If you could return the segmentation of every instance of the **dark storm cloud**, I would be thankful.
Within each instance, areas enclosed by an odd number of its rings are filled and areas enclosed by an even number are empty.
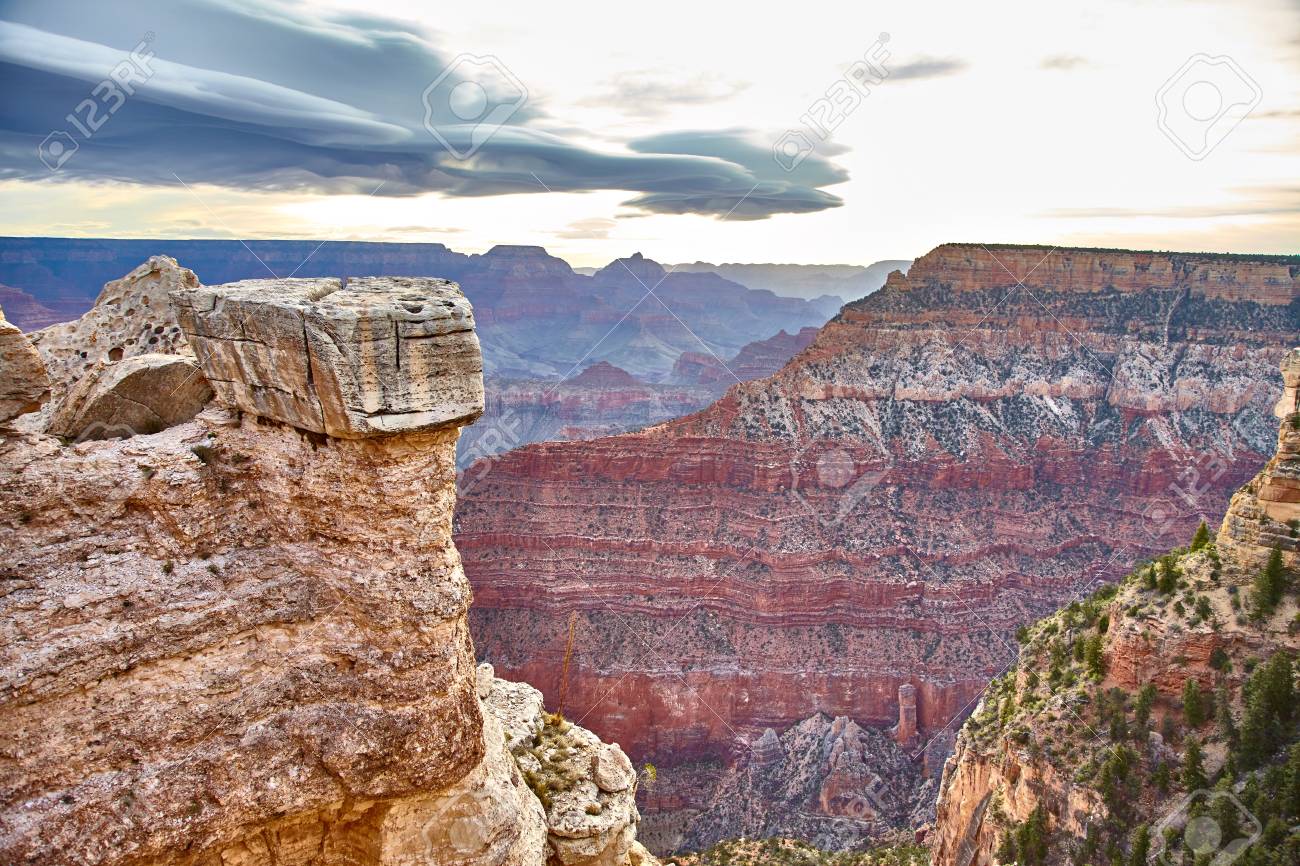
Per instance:
[[[462,197],[552,191],[624,190],[635,194],[626,204],[645,211],[753,218],[834,208],[841,200],[818,187],[846,180],[848,174],[819,155],[787,175],[773,162],[770,145],[752,143],[746,131],[670,134],[631,142],[630,152],[599,152],[537,128],[544,115],[536,99],[520,101],[512,79],[491,64],[458,63],[454,47],[437,45],[434,34],[411,32],[409,25],[369,16],[323,17],[299,6],[263,6],[200,0],[141,0],[124,7],[48,0],[0,6],[0,74],[8,97],[0,107],[0,178],[51,178],[35,151],[48,132],[70,128],[66,116],[144,38],[154,53],[152,78],[133,84],[137,92],[52,176],[56,179],[107,179],[155,185],[209,183],[244,189],[378,194],[393,197],[435,191]],[[454,68],[429,104],[430,120],[454,150],[467,151],[478,141],[475,127],[455,116],[445,96],[458,81],[473,80],[485,86],[491,102],[519,106],[469,159],[458,159],[425,129],[424,89],[452,63]]]

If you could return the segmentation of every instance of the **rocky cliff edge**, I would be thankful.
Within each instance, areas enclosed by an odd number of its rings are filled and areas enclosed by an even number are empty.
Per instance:
[[[216,386],[217,402],[192,419],[157,432],[74,444],[35,432],[0,430],[0,755],[0,861],[11,864],[293,866],[457,864],[632,864],[648,857],[636,842],[635,776],[622,752],[574,726],[564,746],[565,796],[544,796],[523,755],[542,746],[545,720],[529,719],[533,734],[511,733],[519,718],[492,711],[494,693],[509,686],[477,673],[466,618],[471,593],[451,538],[457,429],[482,411],[481,364],[468,307],[453,283],[398,279],[361,281],[362,304],[322,300],[345,289],[340,282],[316,298],[305,286],[263,281],[257,298],[223,321],[212,314],[227,298],[247,298],[246,287],[169,286],[204,376]],[[32,366],[31,349],[15,346],[4,358],[6,378]],[[71,331],[60,344],[68,358],[81,358]],[[516,757],[506,746],[512,736],[527,743]]]

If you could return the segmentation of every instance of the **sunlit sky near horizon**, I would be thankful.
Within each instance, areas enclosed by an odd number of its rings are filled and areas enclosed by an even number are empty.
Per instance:
[[[7,104],[0,116],[0,234],[100,237],[293,238],[440,242],[469,253],[500,243],[539,244],[576,265],[597,265],[638,250],[660,261],[859,262],[916,256],[947,240],[1248,252],[1300,253],[1300,0],[1050,3],[1028,2],[721,4],[663,2],[637,9],[605,3],[432,4],[395,0],[265,3],[189,0],[94,3],[0,1],[0,49]],[[456,81],[477,81],[489,105],[518,106],[472,156],[458,160],[423,126],[425,87],[451,69],[432,95],[435,127],[457,148],[471,148],[484,127],[449,115],[446,95]],[[157,57],[120,106],[96,96],[102,126],[84,137],[64,118],[143,38]],[[803,116],[873,51],[887,72],[823,141]],[[773,158],[773,145],[789,130],[816,149],[790,173]],[[77,149],[52,172],[37,155],[48,132],[71,134]],[[457,58],[463,53],[495,58],[477,72]],[[1186,63],[1197,54],[1231,57],[1232,64]],[[1162,87],[1170,107],[1163,128],[1156,111]]]

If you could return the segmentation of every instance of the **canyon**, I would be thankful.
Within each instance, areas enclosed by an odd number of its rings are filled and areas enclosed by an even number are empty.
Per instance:
[[[761,812],[774,791],[735,784],[767,728],[785,732],[818,715],[875,728],[907,728],[903,693],[914,696],[916,733],[899,746],[929,774],[937,773],[958,727],[988,683],[1015,660],[1015,629],[1125,572],[1131,562],[1185,540],[1203,518],[1217,524],[1231,495],[1273,453],[1276,366],[1300,329],[1300,259],[950,243],[931,251],[873,295],[844,307],[784,369],[767,379],[736,385],[706,410],[636,432],[587,441],[533,444],[480,461],[464,473],[455,533],[477,601],[469,617],[476,648],[504,674],[566,697],[565,713],[660,768],[657,792],[643,792],[645,833],[664,851],[756,831],[724,817],[740,796]],[[808,794],[803,811],[835,818],[819,795]],[[570,615],[575,623],[571,664],[563,663]],[[844,820],[868,833],[870,818]],[[708,825],[710,839],[682,829]]]
[[[477,313],[489,400],[484,423],[467,428],[460,444],[459,467],[498,451],[536,441],[587,438],[640,428],[699,410],[720,396],[731,383],[774,373],[840,308],[840,296],[786,297],[765,288],[785,286],[781,272],[766,275],[761,289],[752,289],[713,273],[669,270],[638,254],[583,274],[540,247],[499,245],[480,255],[465,255],[440,244],[285,241],[126,240],[43,238],[0,238],[0,284],[0,299],[14,324],[26,331],[66,329],[109,286],[129,278],[140,262],[160,257],[176,261],[210,285],[289,274],[296,278],[366,275],[426,276],[456,280]],[[629,375],[618,385],[597,371],[584,379],[583,370],[601,364],[616,366]],[[835,276],[841,281],[864,279],[858,268]]]
[[[1296,735],[1293,661],[1300,646],[1295,576],[1300,562],[1300,413],[1300,348],[1282,362],[1285,387],[1275,454],[1261,471],[1234,494],[1218,531],[1136,569],[1121,582],[1050,616],[1023,631],[1017,665],[994,682],[963,730],[944,772],[932,842],[934,866],[986,866],[1014,861],[1030,864],[1128,862],[1196,860],[1256,864],[1294,862],[1300,847],[1292,826],[1300,814],[1300,749]],[[1272,567],[1286,580],[1272,601],[1261,607],[1258,576]],[[1274,707],[1260,685],[1270,673]],[[1092,643],[1092,659],[1071,647]]]
[[[208,287],[172,260],[157,255],[108,286],[84,317],[30,339],[0,318],[0,603],[0,862],[30,866],[544,866],[654,866],[638,840],[637,773],[619,746],[544,710],[540,692],[477,664],[467,622],[471,591],[451,536],[457,436],[483,411],[482,363],[472,309],[454,283],[439,279],[395,278],[264,280]],[[147,429],[128,429],[138,376],[155,376]],[[111,435],[78,430],[88,414]],[[196,411],[164,412],[169,395]],[[44,431],[54,421],[72,426],[62,438]]]

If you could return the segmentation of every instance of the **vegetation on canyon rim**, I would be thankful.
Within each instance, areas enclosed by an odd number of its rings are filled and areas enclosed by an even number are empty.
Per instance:
[[[1155,819],[1182,795],[1210,791],[1188,803],[1187,820],[1211,816],[1225,841],[1247,834],[1246,821],[1258,820],[1260,835],[1240,856],[1241,866],[1275,866],[1300,862],[1300,756],[1294,650],[1300,619],[1295,612],[1296,578],[1276,546],[1252,579],[1249,599],[1243,602],[1204,526],[1191,543],[1135,570],[1120,585],[1111,585],[1019,632],[1023,647],[1018,665],[993,682],[980,710],[966,725],[965,734],[986,750],[1000,740],[1025,751],[1031,761],[1051,766],[1100,796],[1100,807],[1079,838],[1054,826],[1044,800],[1021,822],[1008,818],[999,792],[994,794],[988,810],[1001,835],[995,859],[1025,866],[1065,862],[1080,866],[1142,866],[1159,844],[1168,863],[1207,866],[1219,849],[1197,851],[1177,826],[1158,827]],[[1103,688],[1107,644],[1118,625],[1127,621],[1143,639],[1161,626],[1174,633],[1204,622],[1216,629],[1243,629],[1261,637],[1269,626],[1292,639],[1277,647],[1257,639],[1260,651],[1242,652],[1216,647],[1208,659],[1215,680],[1207,689],[1191,674],[1183,685],[1181,702],[1159,699],[1154,685]],[[1238,802],[1251,817],[1240,816]]]
[[[665,863],[680,866],[926,866],[930,861],[930,850],[922,845],[909,842],[898,842],[882,845],[863,852],[828,852],[798,840],[779,838],[760,840],[732,840],[719,843],[699,852],[676,856],[668,859]]]

